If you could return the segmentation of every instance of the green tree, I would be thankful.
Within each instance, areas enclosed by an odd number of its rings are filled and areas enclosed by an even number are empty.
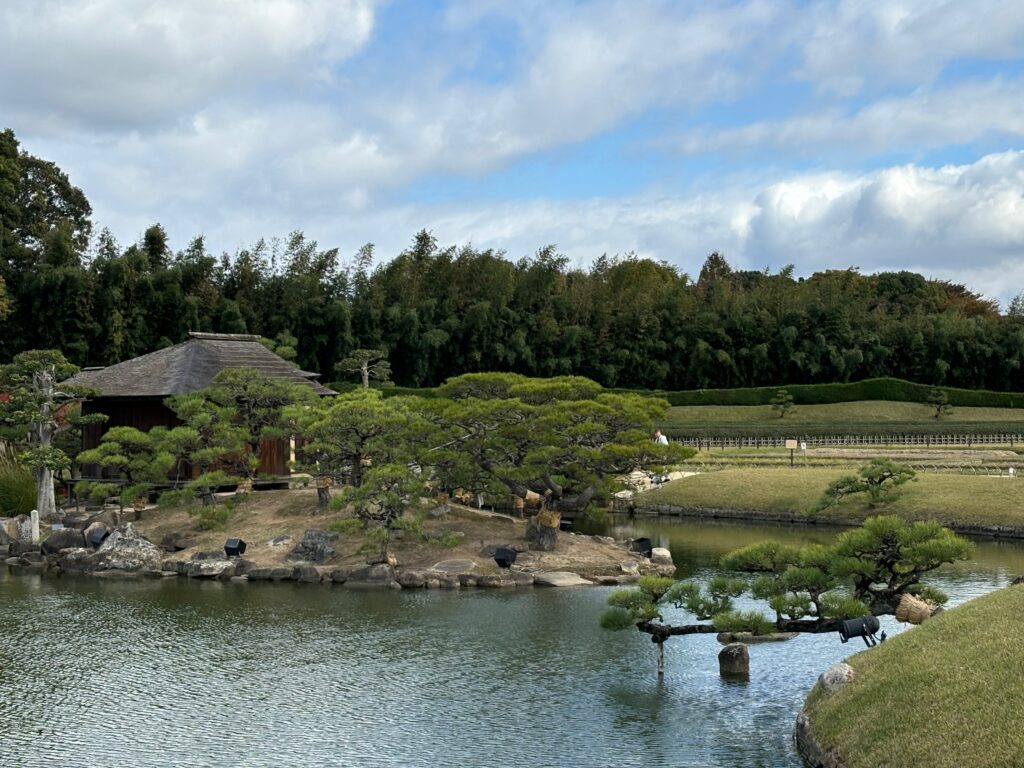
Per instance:
[[[784,389],[779,389],[770,402],[772,410],[776,412],[780,419],[784,417],[794,409],[794,398]]]
[[[929,391],[927,401],[935,410],[933,417],[938,420],[941,416],[951,414],[953,410],[949,403],[949,399],[945,390],[938,388],[934,388]]]
[[[428,425],[408,406],[406,398],[384,398],[378,390],[361,390],[322,400],[314,405],[291,406],[284,415],[292,421],[304,441],[298,452],[302,467],[321,475],[340,478],[357,489],[364,486],[366,469],[384,464],[413,461],[416,444],[422,444],[422,436]],[[321,493],[321,503],[326,503],[329,492]]]
[[[870,508],[891,500],[895,496],[897,488],[916,477],[916,472],[910,468],[886,458],[877,458],[860,467],[857,475],[846,475],[832,482],[825,491],[817,507],[819,511],[836,503],[845,497],[863,493],[867,494]]]
[[[747,631],[762,635],[772,631],[835,632],[840,620],[862,616],[893,614],[903,594],[912,594],[939,604],[947,599],[940,591],[921,583],[922,578],[942,565],[970,558],[973,545],[934,522],[907,523],[894,516],[881,516],[867,519],[861,527],[841,534],[831,546],[813,545],[798,548],[768,541],[735,550],[722,558],[721,568],[736,575],[715,577],[704,587],[694,582],[647,576],[635,588],[615,591],[608,598],[609,607],[601,616],[601,626],[614,631],[634,627],[649,636],[659,647],[658,674],[663,675],[663,642],[673,636],[724,631]],[[774,620],[757,610],[735,611],[732,599],[744,594],[765,602],[774,614]],[[664,615],[668,607],[683,611],[703,623],[667,624]]]
[[[496,484],[524,499],[531,492],[543,495],[546,508],[531,521],[527,534],[538,549],[554,548],[561,509],[583,510],[596,498],[612,490],[616,478],[638,469],[660,472],[667,464],[693,456],[693,450],[676,445],[660,446],[649,440],[656,420],[663,415],[668,403],[646,396],[605,392],[593,382],[569,376],[550,379],[525,379],[503,373],[450,379],[439,391],[440,398],[424,401],[425,416],[438,427],[443,438],[429,460],[460,468],[464,476],[475,475],[478,485],[471,490],[494,492]],[[507,397],[443,397],[469,391],[475,394],[507,392]]]
[[[0,366],[0,389],[7,397],[0,401],[0,423],[7,429],[7,436],[25,448],[20,457],[21,462],[35,473],[37,492],[37,509],[43,519],[52,519],[56,513],[54,474],[70,467],[69,455],[53,444],[57,434],[71,427],[70,417],[71,406],[93,393],[90,389],[67,385],[66,380],[79,370],[67,361],[61,353],[53,350],[36,350],[18,354],[11,364]],[[98,414],[78,419],[79,423],[100,421],[107,417]]]
[[[351,353],[337,364],[335,370],[340,377],[347,374],[358,373],[363,388],[369,388],[371,380],[387,384],[390,380],[391,369],[386,351],[382,350],[358,349]]]
[[[147,432],[126,426],[111,427],[104,435],[96,448],[83,451],[76,457],[80,463],[97,465],[104,469],[122,476],[128,481],[130,491],[127,495],[133,498],[144,494],[153,484],[165,482],[175,465],[177,458],[167,441],[168,430],[160,426]]]

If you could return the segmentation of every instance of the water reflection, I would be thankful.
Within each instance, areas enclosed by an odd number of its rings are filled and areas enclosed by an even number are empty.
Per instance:
[[[724,682],[717,673],[718,642],[710,635],[675,638],[666,645],[666,681],[657,681],[654,645],[633,632],[606,633],[596,626],[608,589],[397,593],[281,583],[242,584],[169,581],[113,581],[0,574],[0,766],[363,766],[465,766],[507,761],[532,766],[799,766],[788,735],[804,697],[822,668],[858,650],[832,636],[802,636],[788,643],[750,646],[751,676],[749,683]],[[724,551],[771,536],[793,543],[827,542],[835,532],[822,528],[794,529],[654,520],[617,522],[618,537],[645,535],[672,547],[683,574],[707,577]],[[1024,547],[982,542],[975,561],[942,571],[937,580],[958,602],[1000,586],[1024,569]],[[902,628],[889,617],[882,625],[890,634]]]

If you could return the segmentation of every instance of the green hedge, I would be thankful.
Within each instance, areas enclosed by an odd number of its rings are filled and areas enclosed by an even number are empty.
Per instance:
[[[926,403],[933,386],[892,378],[877,378],[849,383],[819,384],[804,384],[751,388],[694,390],[668,392],[654,391],[649,393],[667,399],[672,406],[726,405],[751,406],[769,404],[779,389],[784,389],[793,397],[796,404],[827,404],[856,401],[879,400]],[[1024,407],[1024,393],[998,392],[940,387],[947,395],[951,406],[1017,408]]]
[[[808,384],[748,388],[671,391],[611,389],[616,392],[647,394],[666,399],[672,406],[726,405],[749,406],[768,405],[779,389],[786,389],[797,405],[825,404],[871,400],[879,400],[926,403],[933,386],[892,378],[875,378],[852,383]],[[946,393],[951,406],[1018,408],[1024,407],[1024,393],[1000,392],[939,387]],[[436,397],[436,389],[393,386],[380,387],[385,397],[400,396]],[[350,382],[333,382],[326,385],[340,393],[355,390],[359,384]]]

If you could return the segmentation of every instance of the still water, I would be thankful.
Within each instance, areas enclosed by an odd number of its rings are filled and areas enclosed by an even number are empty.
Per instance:
[[[803,636],[786,643],[751,646],[751,682],[727,682],[719,679],[714,635],[675,638],[666,645],[666,680],[657,682],[654,646],[637,632],[604,632],[596,625],[608,588],[501,591],[358,591],[336,586],[46,578],[0,572],[0,766],[436,766],[652,766],[793,767],[801,764],[790,742],[791,726],[806,694],[822,669],[864,647],[841,644],[835,635]],[[682,576],[706,579],[723,551],[772,536],[796,543],[831,539],[830,530],[641,521],[617,527],[616,536],[645,534],[672,548]],[[943,571],[934,581],[958,602],[1005,585],[1024,569],[1024,546],[982,543],[973,562]],[[891,634],[901,629],[890,617],[882,626]]]

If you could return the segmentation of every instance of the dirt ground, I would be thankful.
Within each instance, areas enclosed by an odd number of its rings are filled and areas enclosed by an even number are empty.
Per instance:
[[[143,510],[135,526],[138,531],[158,545],[166,534],[183,534],[198,540],[195,546],[167,557],[175,559],[189,559],[194,552],[222,549],[226,538],[241,538],[248,544],[245,557],[261,566],[286,565],[286,555],[300,541],[306,529],[326,529],[331,522],[343,518],[343,514],[330,510],[318,510],[314,488],[255,492],[236,506],[226,526],[220,530],[200,531],[186,509],[178,507],[151,507]],[[428,516],[424,525],[427,537],[437,537],[446,533],[461,532],[465,536],[457,547],[450,548],[405,536],[392,540],[390,548],[402,568],[428,568],[441,561],[456,559],[473,559],[478,573],[499,572],[492,558],[495,545],[526,550],[525,520],[449,503],[446,513],[439,517]],[[641,571],[651,568],[648,560],[605,538],[561,532],[553,552],[521,552],[517,565],[526,569],[540,571],[570,571],[586,577],[622,575],[634,562]],[[366,563],[370,555],[359,551],[363,543],[362,533],[343,534],[333,543],[338,554],[324,565],[355,567]],[[270,542],[281,537],[291,537],[284,545],[273,546]]]

